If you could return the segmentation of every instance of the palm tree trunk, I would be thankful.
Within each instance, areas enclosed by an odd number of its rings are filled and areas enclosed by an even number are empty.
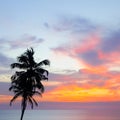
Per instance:
[[[24,119],[23,118],[23,117],[26,107],[23,107],[20,120]]]
[[[26,108],[26,102],[25,98],[24,98],[22,106],[22,111],[20,120],[24,119],[23,118],[24,113]]]

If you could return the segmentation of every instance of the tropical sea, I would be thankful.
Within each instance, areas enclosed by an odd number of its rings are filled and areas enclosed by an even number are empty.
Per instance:
[[[24,116],[23,120],[120,120],[120,111],[112,110],[105,110],[107,109],[103,110],[104,109],[100,110],[26,110]],[[0,110],[0,120],[20,120],[20,116],[21,112],[20,110]]]
[[[24,115],[23,120],[120,120],[120,102],[101,102],[91,103],[70,102],[72,103],[64,102],[40,102],[38,107],[34,107],[34,109],[32,110],[28,107],[30,107],[28,104],[27,110],[26,110]],[[19,104],[15,102],[13,106],[10,107],[9,104],[0,104],[0,120],[20,120],[21,111],[20,108],[20,102]]]

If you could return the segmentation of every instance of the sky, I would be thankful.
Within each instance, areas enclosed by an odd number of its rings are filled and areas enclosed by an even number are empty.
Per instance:
[[[45,85],[45,92],[42,98],[36,97],[37,101],[50,102],[111,102],[120,101],[120,34],[120,0],[33,0],[22,0],[18,1],[14,0],[0,0],[0,105],[8,104],[14,93],[9,92],[8,89],[10,85],[11,80],[10,79],[11,75],[14,74],[14,70],[11,70],[10,65],[11,63],[16,62],[16,58],[26,51],[28,48],[33,47],[35,52],[34,58],[38,62],[45,59],[49,59],[51,63],[50,67],[45,68],[50,72],[49,76],[49,80],[42,83]]]

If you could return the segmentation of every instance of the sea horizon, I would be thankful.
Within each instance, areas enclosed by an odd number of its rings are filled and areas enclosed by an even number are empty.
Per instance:
[[[120,101],[116,101],[114,102],[38,102],[38,107],[34,106],[34,109],[37,110],[78,110],[83,109],[87,110],[91,109],[95,110],[96,109],[100,110],[104,109],[108,110],[106,109],[111,109],[120,110]],[[4,103],[0,104],[0,110],[14,110],[18,109],[17,110],[21,109],[21,102],[14,102],[11,107],[9,104],[10,103]],[[31,109],[31,108],[29,104],[27,106],[28,111],[29,110]]]

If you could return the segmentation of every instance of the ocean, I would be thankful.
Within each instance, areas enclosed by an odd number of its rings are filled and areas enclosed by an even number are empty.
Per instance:
[[[106,110],[101,109],[103,110],[26,110],[24,116],[23,120],[120,120],[120,111],[114,110],[110,109],[112,110],[108,110],[104,109]],[[0,120],[20,120],[21,111],[19,110],[0,110]]]

